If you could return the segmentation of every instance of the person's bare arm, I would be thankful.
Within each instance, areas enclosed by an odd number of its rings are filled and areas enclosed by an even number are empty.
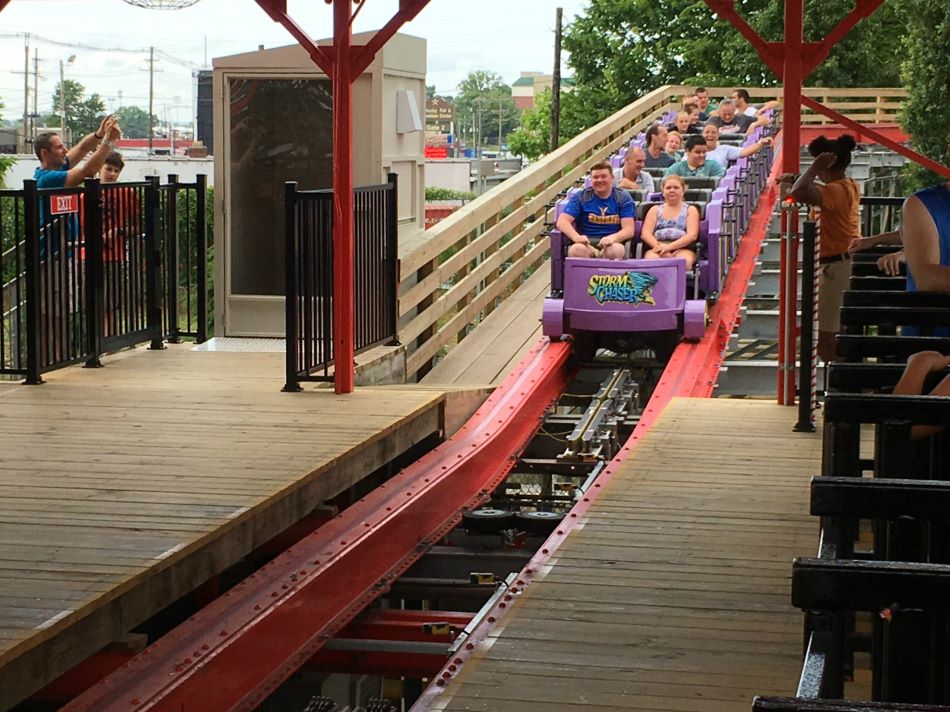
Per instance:
[[[939,238],[936,227],[928,211],[918,198],[912,196],[906,200],[902,209],[901,232],[908,268],[919,290],[937,292],[950,293],[950,267],[941,265]]]
[[[106,159],[115,148],[114,142],[122,136],[117,123],[113,120],[107,122],[105,138],[89,159],[68,171],[65,183],[65,187],[75,187],[81,185],[86,178],[94,177],[104,165]]]
[[[598,246],[602,248],[614,244],[622,244],[632,239],[635,233],[635,219],[625,217],[621,219],[621,229],[617,232],[603,238],[599,241]]]
[[[935,351],[920,351],[909,356],[903,373],[893,390],[893,395],[921,395],[926,377],[932,372],[950,365],[950,358]]]
[[[618,188],[630,190],[642,190],[642,188],[636,181],[632,181],[625,177],[622,177],[619,181],[617,185]]]
[[[924,384],[928,376],[932,373],[941,371],[950,365],[950,356],[946,356],[935,351],[922,351],[909,356],[904,372],[893,390],[893,395],[923,395]],[[911,428],[912,439],[919,439],[939,432],[944,429],[938,426],[916,425]],[[941,381],[938,385],[929,395],[946,396],[950,393],[950,375]]]
[[[798,178],[793,185],[790,193],[797,202],[821,207],[821,195],[814,182],[820,170],[825,167],[829,167],[836,162],[837,156],[830,151],[819,155],[806,170]]]
[[[771,124],[771,119],[765,116],[760,116],[750,123],[750,124],[743,134],[750,134],[754,132],[757,127],[761,126],[765,126]]]
[[[764,103],[757,111],[757,115],[761,115],[766,111],[770,109],[774,108],[778,106],[780,102],[777,100],[773,100]]]
[[[876,261],[877,268],[889,276],[899,276],[901,273],[901,265],[906,264],[906,255],[903,249],[899,251],[884,255]]]
[[[852,239],[848,248],[848,253],[852,254],[878,246],[898,245],[902,244],[899,230],[896,230]]]
[[[95,132],[85,136],[71,148],[67,151],[67,159],[70,165],[76,166],[87,154],[96,149],[98,143],[106,137],[110,126],[115,120],[113,115],[107,115],[102,119],[98,128]]]
[[[658,206],[653,206],[647,212],[644,218],[640,238],[643,243],[650,249],[659,252],[660,242],[655,238],[654,233],[658,218],[658,212],[661,208]]]
[[[575,221],[574,217],[565,212],[560,215],[556,222],[556,226],[567,239],[573,243],[590,244],[589,240],[585,235],[581,235],[577,230],[575,226]]]
[[[771,145],[772,141],[771,137],[764,137],[755,143],[741,148],[739,152],[739,157],[742,158],[756,153],[766,146]]]

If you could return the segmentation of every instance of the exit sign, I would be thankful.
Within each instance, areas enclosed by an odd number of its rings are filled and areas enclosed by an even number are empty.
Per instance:
[[[78,194],[71,194],[69,195],[56,195],[50,196],[50,212],[54,215],[60,215],[64,214],[77,213],[79,209],[79,205]]]

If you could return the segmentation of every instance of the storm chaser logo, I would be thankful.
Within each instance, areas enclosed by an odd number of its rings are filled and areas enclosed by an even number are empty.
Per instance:
[[[652,294],[652,289],[657,282],[657,277],[650,273],[630,271],[622,274],[592,275],[589,282],[588,292],[600,305],[608,302],[627,303],[637,305],[642,303],[649,304],[655,304]]]

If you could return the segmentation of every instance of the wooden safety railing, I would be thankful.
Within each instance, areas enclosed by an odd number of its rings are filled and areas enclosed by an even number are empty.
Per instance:
[[[427,232],[425,242],[401,261],[400,341],[407,345],[407,378],[412,382],[426,373],[437,356],[451,348],[542,263],[549,246],[544,238],[546,218],[556,197],[583,177],[591,163],[609,156],[671,108],[683,89],[664,85],[581,134],[563,146],[447,217]]]
[[[582,178],[592,162],[608,157],[667,111],[678,108],[681,97],[693,88],[681,85],[667,85],[652,91],[471,202],[428,230],[421,245],[401,260],[400,318],[399,339],[407,348],[406,374],[409,381],[417,380],[433,366],[435,360],[459,342],[545,260],[549,246],[544,238],[546,220],[557,196]],[[809,88],[805,92],[856,120],[876,123],[896,121],[896,110],[906,91],[899,89],[847,89]],[[777,98],[782,88],[748,89],[755,100]],[[708,87],[710,97],[728,96],[735,87]],[[813,115],[805,121],[826,120],[821,116]]]
[[[857,122],[864,123],[897,123],[899,110],[904,99],[908,94],[905,88],[840,88],[808,87],[803,90],[804,95],[813,99]],[[761,100],[781,98],[781,87],[771,88],[748,88],[749,92],[755,103]],[[830,118],[807,109],[803,109],[802,120],[804,124],[820,124],[833,123]],[[731,89],[709,88],[712,97],[730,94]]]

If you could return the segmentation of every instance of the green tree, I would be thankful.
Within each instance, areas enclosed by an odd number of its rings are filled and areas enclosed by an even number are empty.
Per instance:
[[[508,141],[509,150],[515,155],[534,160],[545,154],[549,150],[550,138],[550,118],[552,91],[546,88],[541,94],[536,96],[534,106],[523,111],[519,127],[509,136]]]
[[[137,106],[127,106],[119,109],[115,112],[124,137],[131,138],[147,138],[149,134],[149,113],[145,110]],[[152,115],[152,126],[159,126],[158,116]]]
[[[534,160],[547,153],[550,147],[551,119],[551,105],[552,93],[551,89],[546,89],[536,96],[534,106],[522,112],[520,126],[509,136],[508,143],[509,149],[513,154]],[[582,98],[572,92],[562,92],[560,105],[559,142],[562,144],[579,133],[591,123],[590,109],[582,103]]]
[[[902,72],[908,93],[901,110],[901,126],[911,137],[911,145],[917,151],[946,165],[950,165],[947,153],[950,136],[950,103],[946,100],[950,92],[950,78],[946,69],[950,60],[950,4],[934,3],[929,0],[906,0],[906,32],[903,38],[903,58]],[[945,181],[942,177],[916,164],[910,164],[907,169],[910,190]]]
[[[734,86],[770,86],[780,82],[766,67],[746,40],[728,22],[717,17],[702,0],[592,0],[586,14],[575,19],[564,32],[564,47],[570,54],[569,63],[574,70],[576,92],[591,109],[587,122],[589,126],[663,84],[700,84]],[[887,59],[897,55],[900,33],[900,6],[907,0],[893,0],[864,21],[834,48],[827,61],[805,80],[807,85],[845,86],[896,85],[899,81],[897,64]],[[783,0],[746,0],[737,4],[747,21],[768,41],[781,39],[783,24]],[[853,0],[812,0],[806,3],[806,40],[816,40],[825,35],[853,6]]]
[[[66,127],[70,130],[73,140],[78,140],[83,136],[96,130],[106,112],[105,102],[97,92],[85,98],[85,88],[81,83],[71,80],[66,80],[58,85],[54,91],[53,99],[52,114],[48,119],[48,125],[61,126],[60,109],[64,105],[66,118]],[[65,101],[61,103],[61,94]]]
[[[509,133],[514,130],[518,123],[518,112],[511,95],[511,89],[495,72],[476,71],[470,73],[458,86],[458,93],[455,99],[455,119],[457,132],[472,144],[478,143],[482,145],[497,142],[500,126],[503,143]]]

